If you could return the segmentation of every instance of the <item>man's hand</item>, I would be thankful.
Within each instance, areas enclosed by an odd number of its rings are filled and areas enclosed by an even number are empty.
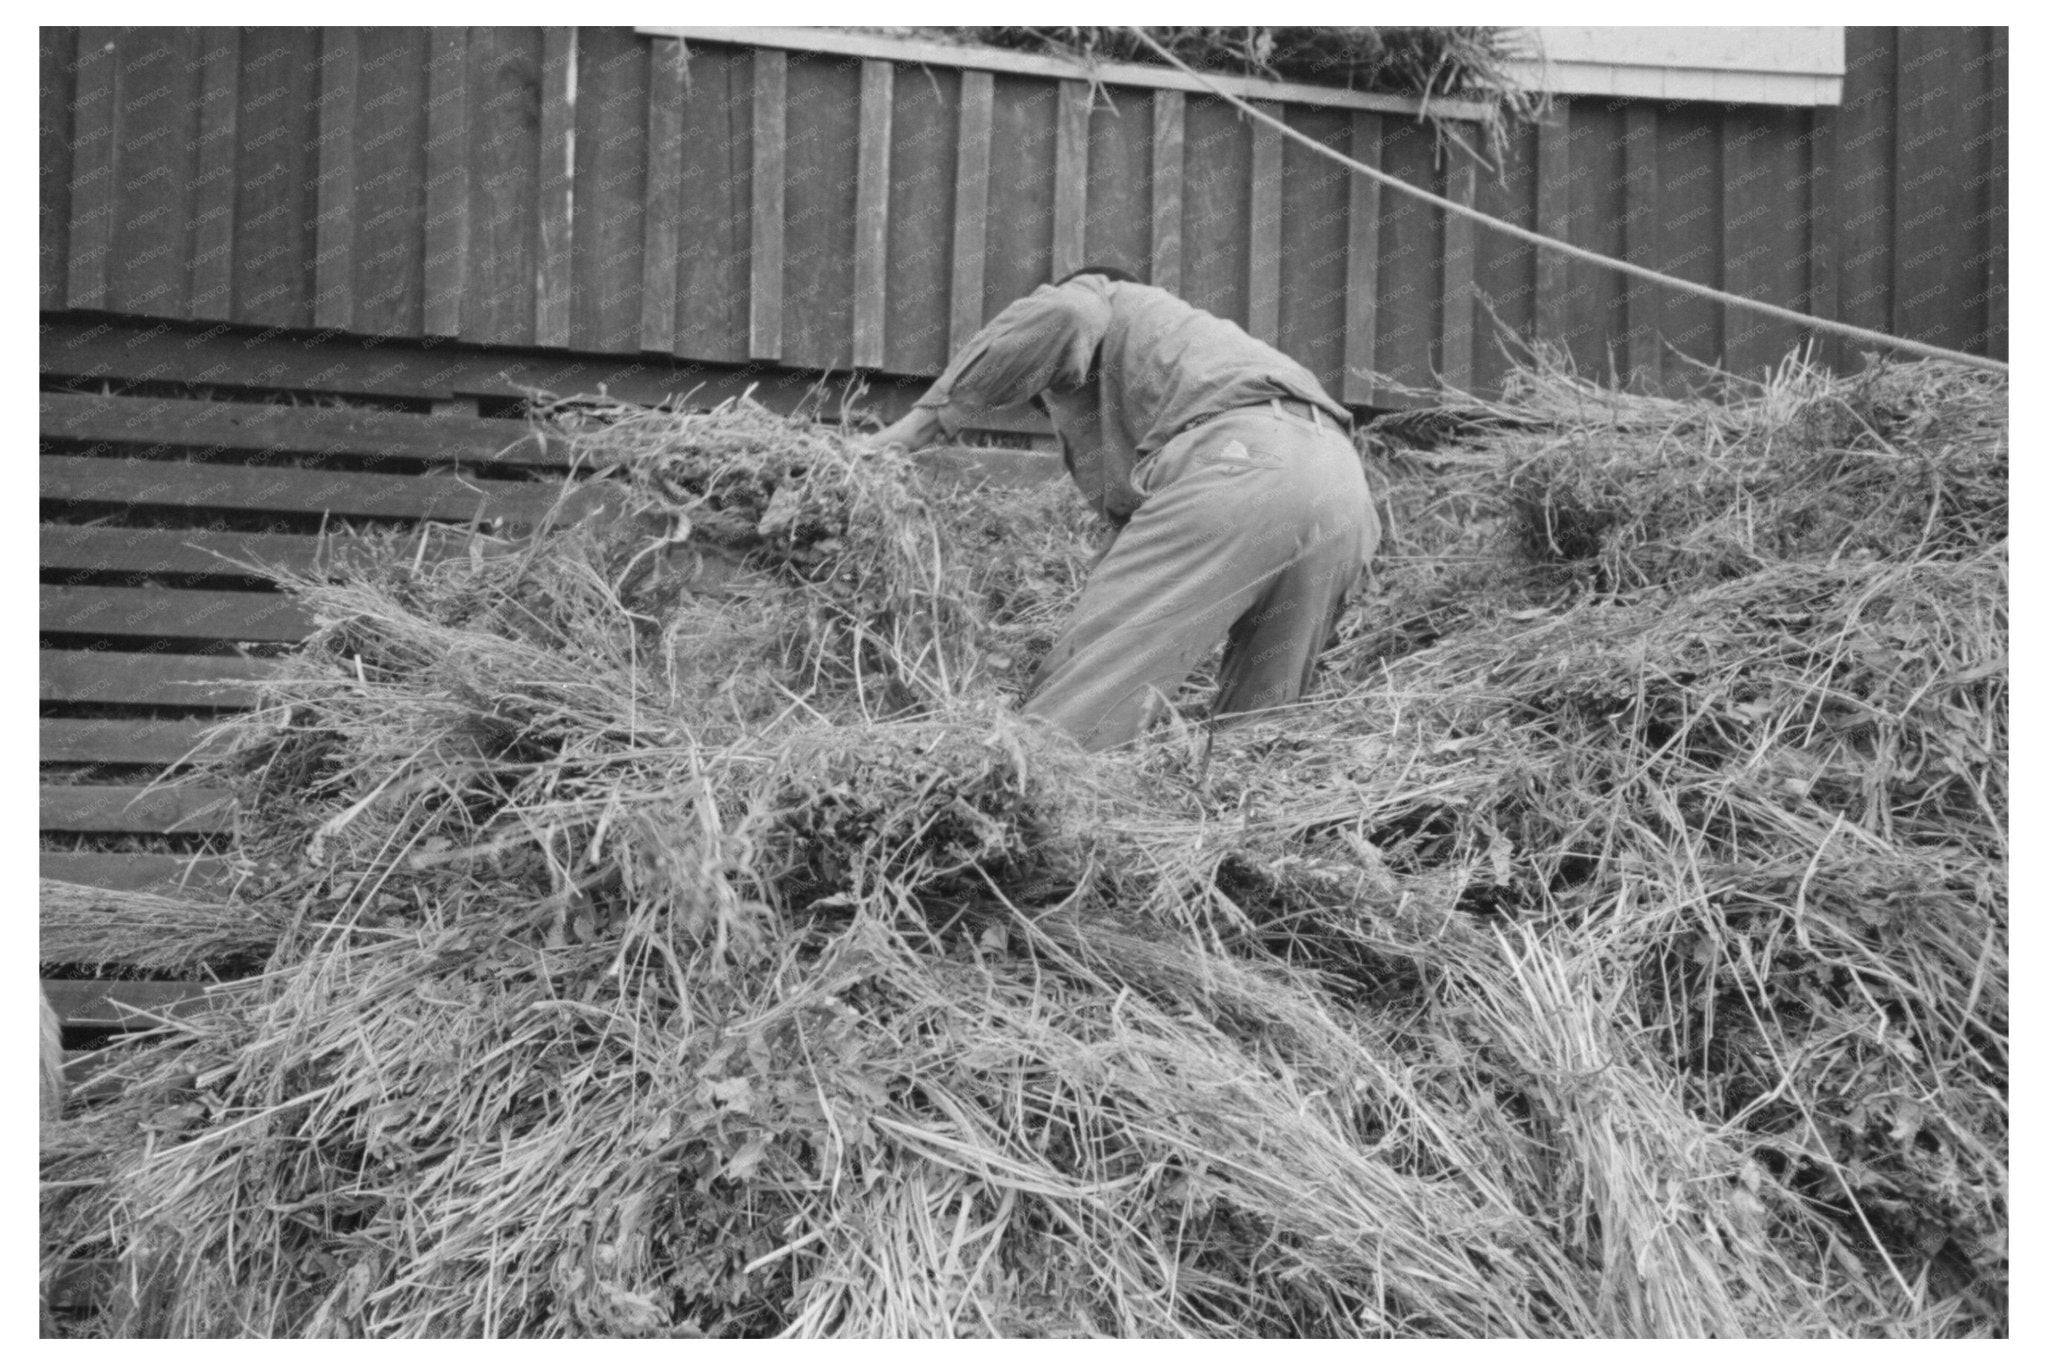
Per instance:
[[[896,447],[910,453],[929,445],[943,435],[943,429],[933,409],[920,407],[913,409],[901,419],[866,440],[872,448]]]

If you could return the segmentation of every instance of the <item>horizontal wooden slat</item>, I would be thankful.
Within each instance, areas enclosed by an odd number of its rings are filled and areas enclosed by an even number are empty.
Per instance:
[[[173,1015],[203,1007],[207,983],[117,980],[45,981],[41,984],[53,1008],[67,1027],[119,1027],[147,1022],[137,1017],[136,1009]]]
[[[206,731],[217,722],[210,720],[142,720],[103,718],[75,719],[40,719],[39,724],[39,757],[41,762],[160,764],[175,764],[192,755]]]
[[[1062,479],[1066,472],[1060,455],[1044,452],[994,448],[936,447],[916,452],[912,457],[917,466],[939,483],[969,485],[987,484],[999,487],[1029,487]]]
[[[114,890],[150,890],[169,894],[194,891],[220,881],[227,875],[224,861],[216,857],[161,853],[97,853],[44,851],[39,854],[39,875],[43,878]]]
[[[228,794],[218,790],[201,788],[167,788],[81,786],[47,786],[40,789],[40,828],[45,831],[108,833],[209,833],[229,829]]]
[[[566,440],[552,439],[525,421],[440,413],[415,415],[357,408],[58,393],[44,393],[38,398],[42,437],[82,441],[254,451],[273,451],[304,455],[354,454],[409,458],[437,463],[490,462],[560,466],[569,458]]]
[[[746,394],[776,412],[817,411],[829,418],[839,412],[831,400],[818,407],[816,372],[768,366],[707,363],[643,354],[622,366],[617,357],[521,353],[396,340],[365,348],[358,339],[311,334],[289,337],[284,344],[250,345],[260,329],[186,326],[99,318],[56,317],[39,324],[41,374],[54,380],[70,379],[96,389],[110,378],[284,389],[296,388],[351,395],[394,398],[521,397],[528,388],[559,394],[606,392],[623,401],[650,405],[679,399],[701,409]],[[872,375],[859,402],[886,423],[904,415],[928,387],[923,379]],[[1050,424],[1032,408],[1022,405],[978,416],[975,428],[1046,435]]]
[[[321,543],[319,536],[104,526],[79,526],[44,523],[39,530],[41,567],[53,570],[172,574],[251,575],[248,564],[302,572],[314,566]]]
[[[81,587],[46,585],[40,586],[40,629],[44,632],[116,637],[128,636],[258,642],[295,642],[311,631],[311,618],[295,600],[278,593],[212,591],[160,588]]]
[[[81,456],[43,456],[39,462],[41,499],[69,503],[135,504],[248,511],[429,518],[458,521],[501,518],[516,523],[529,523],[543,514],[561,492],[559,483],[472,482],[452,476],[411,476],[214,464],[202,462],[116,459]]]
[[[240,707],[251,704],[254,693],[248,684],[274,670],[270,661],[231,656],[84,650],[44,650],[39,655],[39,700],[82,703]]]
[[[45,523],[40,526],[41,568],[52,571],[151,574],[183,574],[274,579],[279,572],[304,573],[330,568],[375,544],[382,555],[394,553],[384,538],[397,536],[398,552],[407,561],[433,562],[469,554],[472,544],[463,527],[437,523],[438,530],[421,546],[417,527],[409,526],[357,534],[346,530],[304,535]],[[591,498],[573,505],[590,516],[604,513],[605,505]],[[515,542],[486,530],[484,540],[486,551]],[[573,519],[566,511],[553,524],[559,527],[569,525]]]
[[[115,1063],[132,1054],[120,1049],[102,1049],[68,1051],[64,1054],[62,1063],[67,1093],[79,1091]]]

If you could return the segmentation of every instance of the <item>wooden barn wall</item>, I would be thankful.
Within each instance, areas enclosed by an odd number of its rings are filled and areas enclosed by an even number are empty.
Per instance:
[[[1359,371],[1372,367],[1405,384],[1493,387],[1505,364],[1493,325],[1564,345],[1583,368],[1659,383],[1675,352],[1752,374],[1786,354],[1800,331],[1543,254],[1350,175],[1209,96],[1024,76],[648,38],[620,28],[42,29],[40,299],[45,314],[94,313],[762,367],[928,377],[979,323],[1023,291],[1083,261],[1106,260],[1144,272],[1301,357],[1350,403],[1384,402]],[[1536,229],[1681,276],[1886,331],[2000,357],[2006,353],[2005,29],[1850,28],[1844,104],[1819,110],[1573,98],[1543,125],[1519,131],[1501,168],[1438,157],[1430,134],[1405,114],[1269,104],[1294,128],[1411,181]],[[1823,342],[1824,358],[1854,363],[1856,348]]]

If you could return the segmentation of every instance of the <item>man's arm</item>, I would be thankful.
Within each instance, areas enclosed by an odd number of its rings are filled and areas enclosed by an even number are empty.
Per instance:
[[[1074,388],[1083,383],[1109,322],[1109,305],[1099,286],[1085,279],[1057,287],[1045,286],[1008,306],[973,337],[907,416],[877,435],[877,442],[915,450],[957,430],[963,417],[1020,402],[1047,389]]]

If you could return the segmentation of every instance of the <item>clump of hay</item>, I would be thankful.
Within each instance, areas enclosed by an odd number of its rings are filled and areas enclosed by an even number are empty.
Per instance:
[[[338,578],[295,583],[321,628],[231,740],[221,771],[244,795],[236,848],[266,970],[120,1053],[97,1097],[45,1133],[44,1257],[105,1256],[121,1271],[104,1330],[202,1335],[1786,1335],[1998,1332],[2004,1316],[2006,959],[2003,392],[1917,365],[1847,382],[1799,374],[1772,408],[1693,402],[1540,411],[1534,399],[1451,454],[1414,455],[1393,483],[1397,550],[1351,619],[1320,690],[1291,712],[1216,731],[1168,730],[1134,753],[1090,756],[1011,714],[1018,672],[989,662],[1043,638],[1085,572],[1086,537],[1053,492],[1013,522],[969,495],[922,496],[910,475],[822,430],[739,406],[690,417],[611,410],[581,432],[592,464],[613,469],[624,513],[475,555],[368,544]],[[1568,494],[1604,524],[1582,554],[1533,533]],[[165,936],[216,943],[224,916],[188,909]],[[1741,532],[1779,502],[1803,520]]]
[[[1237,27],[1163,26],[1144,29],[1155,42],[1196,70],[1277,79],[1412,96],[1423,101],[1423,114],[1447,141],[1463,142],[1459,129],[1431,109],[1431,99],[1457,99],[1480,104],[1483,112],[1480,126],[1490,150],[1498,154],[1513,128],[1536,117],[1543,107],[1540,95],[1522,86],[1514,65],[1536,55],[1511,28],[1475,26],[1241,26]],[[1158,54],[1133,28],[1108,26],[993,27],[911,30],[921,36],[951,36],[995,46],[1058,54],[1078,59],[1163,64]]]

